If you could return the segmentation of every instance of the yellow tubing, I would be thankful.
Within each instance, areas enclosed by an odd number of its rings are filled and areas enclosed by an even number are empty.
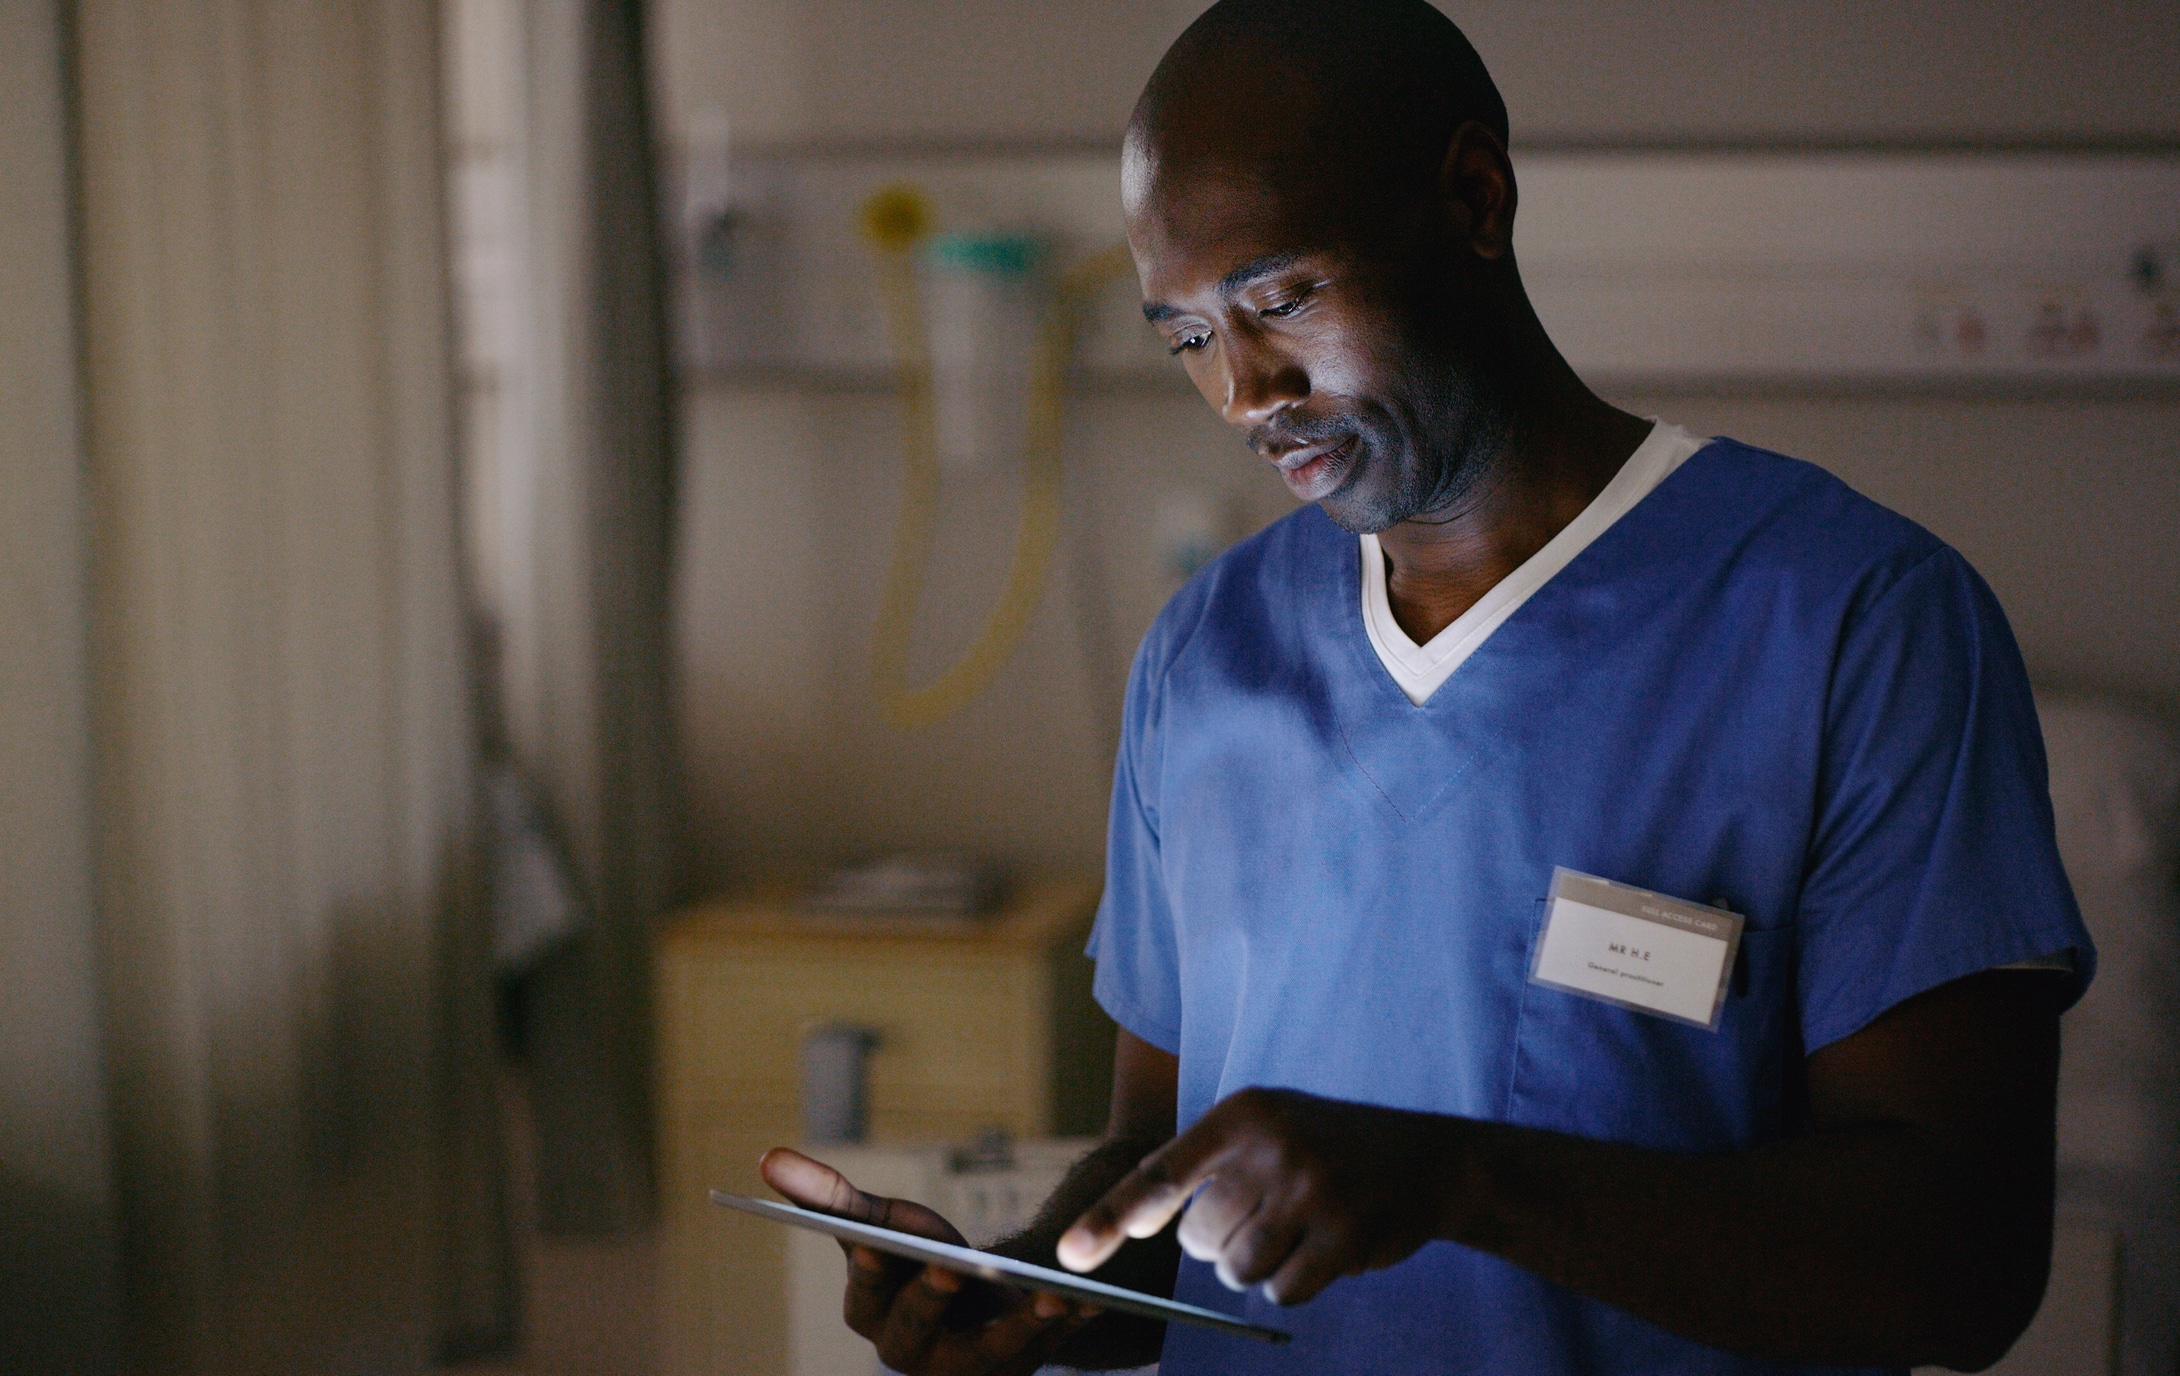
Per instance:
[[[1041,597],[1060,529],[1065,373],[1082,310],[1104,283],[1131,265],[1126,245],[1114,245],[1063,273],[1032,359],[1026,410],[1024,496],[1015,549],[1004,591],[975,642],[957,661],[926,686],[912,687],[906,681],[906,661],[916,613],[923,589],[939,507],[940,481],[932,422],[931,375],[914,275],[913,234],[885,234],[876,227],[909,222],[921,229],[922,213],[904,189],[892,188],[875,196],[865,215],[866,231],[882,251],[879,267],[891,341],[898,364],[906,464],[903,503],[873,644],[871,666],[874,691],[887,722],[900,730],[928,726],[965,707],[989,682],[1018,645]]]

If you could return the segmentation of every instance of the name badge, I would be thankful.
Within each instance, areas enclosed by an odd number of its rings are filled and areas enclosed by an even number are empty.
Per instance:
[[[1543,932],[1533,956],[1531,982],[1716,1031],[1745,919],[1731,912],[1559,868],[1555,869]]]

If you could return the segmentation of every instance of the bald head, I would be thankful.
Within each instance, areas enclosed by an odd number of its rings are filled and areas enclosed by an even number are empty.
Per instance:
[[[1454,25],[1422,0],[1222,0],[1192,25],[1161,62],[1135,110],[1124,149],[1122,190],[1128,233],[1144,292],[1144,311],[1212,407],[1279,469],[1291,491],[1354,530],[1378,530],[1452,502],[1506,444],[1522,348],[1537,333],[1510,256],[1515,194],[1503,103],[1476,54]]]
[[[1257,176],[1295,188],[1318,185],[1376,203],[1427,191],[1458,127],[1472,120],[1489,129],[1503,147],[1509,137],[1505,105],[1479,56],[1454,23],[1423,0],[1221,0],[1195,21],[1160,62],[1135,108],[1127,136],[1132,193],[1148,195],[1158,172],[1184,174],[1215,166],[1224,173]]]

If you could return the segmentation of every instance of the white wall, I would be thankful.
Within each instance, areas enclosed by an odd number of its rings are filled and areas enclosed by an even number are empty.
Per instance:
[[[1950,137],[2171,136],[2180,129],[2180,10],[2162,0],[2066,0],[2031,6],[1972,0],[1830,0],[1793,6],[1765,0],[1468,0],[1443,4],[1484,55],[1509,102],[1517,144],[1523,139]],[[1163,47],[1204,7],[1200,0],[850,0],[662,0],[657,48],[674,115],[721,112],[744,138],[1113,138]]]
[[[1109,766],[1102,733],[1119,687],[1113,662],[1084,667],[1069,582],[1057,579],[1026,645],[986,698],[954,721],[904,737],[877,722],[864,667],[895,494],[896,420],[885,397],[706,386],[686,392],[681,618],[683,718],[699,853],[713,879],[880,845],[966,845],[1025,861],[1097,863]],[[2180,8],[2167,3],[1999,6],[1971,1],[1812,4],[1548,0],[1518,5],[1449,4],[1494,70],[1511,106],[1517,155],[1526,142],[1950,140],[1984,144],[2104,139],[2180,142]],[[1820,461],[1958,545],[1994,583],[2040,676],[2180,704],[2180,400],[1712,396],[1623,397],[1629,405]],[[710,139],[723,124],[736,142],[1112,141],[1158,53],[1200,7],[1193,0],[903,3],[874,0],[667,0],[655,36],[668,138]],[[1248,522],[1283,511],[1285,495],[1193,396],[1179,390],[1077,399],[1072,424],[1071,510],[1091,519],[1123,660],[1167,588],[1150,561],[1149,514],[1160,495],[1182,485],[1224,493]],[[1011,492],[997,479],[954,491],[946,581],[925,598],[931,666],[976,630],[1011,536]]]

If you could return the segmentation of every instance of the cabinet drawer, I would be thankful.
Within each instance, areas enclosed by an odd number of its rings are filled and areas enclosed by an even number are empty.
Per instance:
[[[1066,1130],[1094,1132],[1104,1116],[1113,1032],[1089,998],[1090,964],[1080,954],[1098,894],[1094,883],[1047,880],[1026,884],[1006,908],[968,930],[880,920],[865,928],[799,920],[789,899],[742,897],[691,911],[665,932],[655,950],[665,1369],[672,1376],[783,1376],[787,1369],[785,1237],[777,1226],[709,1204],[712,1188],[765,1196],[755,1165],[763,1149],[799,1141],[799,1041],[813,1024],[834,1021],[872,1028],[880,1038],[868,1064],[869,1135],[876,1142],[958,1142],[994,1125],[1026,1138]]]
[[[674,1042],[669,1058],[674,1076],[701,1095],[704,1086],[758,1080],[792,1084],[797,1077],[798,1038],[813,1023],[838,1020],[872,1027],[881,1037],[870,1064],[873,1095],[963,1095],[997,1086],[1044,1082],[1049,1053],[1048,998],[1043,970],[1026,962],[961,962],[806,959],[769,953],[740,960],[706,959],[677,970],[679,1007],[665,1025]]]

